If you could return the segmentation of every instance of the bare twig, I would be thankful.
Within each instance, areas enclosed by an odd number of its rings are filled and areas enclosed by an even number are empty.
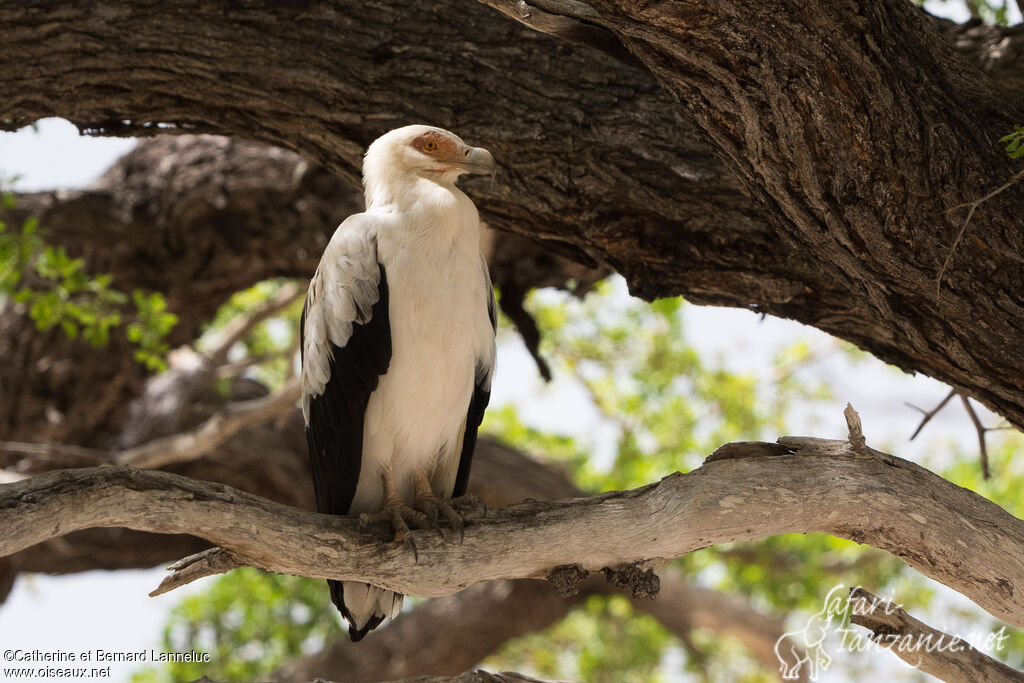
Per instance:
[[[294,282],[287,282],[269,299],[259,308],[254,311],[238,315],[229,322],[221,331],[217,343],[206,355],[210,366],[217,367],[224,365],[230,350],[234,345],[245,338],[256,325],[273,316],[296,301],[305,292]]]
[[[979,444],[980,462],[983,476],[986,480],[990,478],[990,470],[986,439],[987,432],[1005,429],[1003,426],[985,427],[982,423],[974,407],[966,394],[954,387],[935,408],[926,411],[910,403],[905,404],[910,407],[923,413],[924,417],[910,438],[912,441],[940,410],[955,396],[959,396],[964,407],[976,430]]]
[[[957,393],[957,389],[951,389],[945,398],[935,407],[927,412],[925,410],[908,402],[904,403],[909,407],[922,413],[923,417],[921,421],[909,439],[913,441],[927,424],[934,418]]]
[[[292,410],[301,393],[301,383],[294,378],[277,392],[260,398],[231,403],[222,408],[195,429],[185,432],[147,442],[139,446],[118,452],[113,460],[118,464],[140,467],[159,467],[172,463],[196,459],[211,451],[241,430],[270,420],[285,412]]]
[[[872,640],[889,650],[912,666],[945,681],[999,682],[1024,681],[1024,674],[984,654],[957,636],[951,636],[935,629],[912,617],[897,605],[877,597],[868,591],[855,587],[850,592],[851,616],[849,621],[872,631]]]
[[[226,548],[241,562],[270,571],[324,578],[364,581],[413,595],[445,595],[482,580],[541,577],[553,566],[576,563],[589,571],[641,561],[653,565],[712,544],[754,539],[789,532],[824,532],[888,550],[929,576],[966,595],[994,615],[1013,624],[1024,625],[1024,545],[1024,522],[974,493],[954,485],[912,463],[868,449],[866,458],[847,442],[787,436],[779,441],[795,454],[713,461],[686,475],[675,474],[651,486],[557,503],[523,503],[470,522],[461,545],[425,532],[417,538],[418,564],[404,545],[377,543],[355,529],[355,521],[302,511],[220,485],[149,470],[109,467],[54,472],[0,487],[0,556],[53,537],[94,526],[121,526],[160,533],[191,533]]]
[[[173,572],[163,579],[158,587],[149,593],[149,597],[155,597],[204,577],[226,573],[234,569],[245,566],[244,562],[238,561],[230,552],[218,547],[214,547],[184,558],[168,566],[168,571]]]
[[[866,452],[866,439],[864,435],[860,416],[849,402],[844,409],[844,416],[846,420],[848,428],[848,438],[849,442],[855,451],[862,452]]]
[[[989,462],[986,441],[986,435],[988,428],[984,427],[981,422],[968,397],[964,394],[960,392],[960,397],[965,408],[976,430],[979,443],[981,465],[983,478],[987,480],[990,478]]]
[[[294,377],[276,393],[258,398],[230,403],[220,409],[194,429],[149,441],[135,447],[118,451],[109,451],[58,444],[0,442],[0,461],[11,471],[18,474],[37,473],[60,468],[85,467],[111,463],[152,468],[197,459],[211,452],[241,430],[256,426],[292,411],[301,393],[300,383]]]
[[[1016,174],[1007,182],[978,199],[952,207],[946,211],[947,215],[961,208],[968,208],[968,212],[940,269],[936,281],[936,298],[940,297],[942,280],[957,247],[962,238],[975,211],[980,205],[1009,188],[1024,177],[1024,169]]]

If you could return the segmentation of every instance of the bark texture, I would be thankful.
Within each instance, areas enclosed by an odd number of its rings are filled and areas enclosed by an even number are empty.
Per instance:
[[[507,581],[477,585],[455,595],[427,602],[369,641],[354,646],[345,637],[315,655],[293,662],[275,677],[283,681],[307,681],[316,676],[354,681],[374,681],[428,671],[455,675],[479,662],[507,640],[549,626],[566,614],[587,595],[619,592],[604,580],[586,580],[577,595],[562,599],[543,581]],[[195,536],[152,534],[116,527],[78,531],[27,548],[0,561],[0,594],[10,587],[18,572],[72,573],[97,569],[146,568],[208,549],[209,543]],[[773,647],[784,632],[783,619],[759,612],[741,598],[690,585],[682,576],[670,571],[662,574],[658,599],[634,599],[634,608],[651,614],[685,642],[694,627],[738,638],[770,672],[777,667]],[[469,489],[483,498],[491,509],[528,499],[553,500],[585,495],[561,472],[485,436],[479,439]],[[263,455],[278,467],[254,464],[241,468],[224,468],[216,480],[245,489],[253,488],[258,475],[261,488],[276,500],[313,510],[311,491],[293,485],[295,481],[309,481],[301,430],[287,430],[294,437],[290,449]],[[222,459],[229,463],[242,452],[258,452],[267,436],[257,427],[230,439],[228,448],[223,447],[178,470],[188,473]],[[89,461],[47,460],[36,453],[22,454],[20,470],[42,472],[56,465],[95,464],[98,452],[88,451]],[[432,637],[439,623],[444,623],[449,634],[457,630],[464,635],[437,643]],[[302,421],[293,407],[288,412],[289,424]]]
[[[590,2],[489,3],[573,44],[522,27],[482,7],[464,3],[250,3],[229,11],[205,0],[170,3],[109,2],[99,6],[36,0],[0,9],[5,26],[0,117],[10,129],[47,115],[65,116],[90,133],[125,135],[192,132],[229,133],[298,150],[354,182],[362,148],[385,128],[418,119],[454,128],[475,144],[490,146],[503,166],[499,183],[470,187],[487,220],[587,264],[606,264],[623,273],[642,297],[685,293],[692,301],[747,307],[811,324],[855,343],[890,362],[959,386],[1019,426],[1024,425],[1024,365],[1018,331],[1024,324],[1024,240],[1018,211],[1024,191],[1016,185],[977,211],[936,295],[936,280],[964,216],[951,209],[1003,183],[1014,170],[995,140],[1024,118],[1019,79],[1020,29],[998,32],[935,22],[905,0],[847,1],[828,7],[792,1],[632,3],[598,0]]]
[[[1019,683],[1024,680],[1024,672],[1019,671],[981,652],[959,637],[941,632],[914,618],[899,607],[860,588],[853,588],[850,595],[852,608],[850,622],[871,631],[871,639],[903,660],[911,666],[945,681],[969,681],[981,683]]]
[[[738,444],[716,452],[704,466],[685,475],[677,474],[644,488],[558,503],[527,502],[491,513],[468,524],[462,544],[424,532],[417,537],[417,554],[403,545],[379,542],[356,530],[356,521],[317,514],[285,506],[219,484],[196,481],[165,473],[118,466],[46,473],[0,489],[0,520],[9,531],[0,541],[0,557],[71,531],[100,526],[121,526],[160,533],[192,533],[226,549],[179,562],[174,571],[190,580],[244,565],[305,576],[367,582],[411,595],[442,596],[479,582],[509,578],[542,578],[556,568],[575,566],[584,572],[637,564],[658,565],[698,548],[792,532],[823,532],[888,550],[925,574],[966,595],[991,614],[1014,625],[1024,625],[1024,609],[1017,597],[1024,588],[1024,523],[978,495],[954,485],[916,465],[866,448],[863,444],[786,436],[777,444]],[[171,575],[171,586],[182,583]]]

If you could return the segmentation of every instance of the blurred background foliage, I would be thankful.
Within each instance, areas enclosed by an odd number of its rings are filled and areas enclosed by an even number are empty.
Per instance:
[[[581,299],[553,289],[534,292],[526,302],[542,333],[542,350],[558,380],[574,383],[598,410],[602,424],[598,440],[540,430],[528,424],[513,404],[496,407],[485,417],[484,431],[569,473],[580,489],[591,492],[637,487],[673,473],[695,469],[719,444],[739,440],[772,440],[787,432],[787,419],[833,398],[831,386],[812,371],[822,354],[838,354],[854,366],[868,356],[840,342],[824,350],[798,340],[777,351],[771,371],[745,375],[695,349],[685,325],[687,304],[678,298],[646,303],[628,296],[621,278],[612,277]],[[169,652],[205,651],[212,654],[210,665],[182,663],[140,670],[133,679],[139,683],[194,680],[202,675],[225,681],[251,680],[276,669],[290,658],[318,650],[327,641],[345,636],[321,581],[241,570],[212,581],[208,587],[181,600],[166,625],[163,646]],[[592,596],[552,628],[513,640],[483,663],[487,667],[522,671],[543,677],[591,681],[776,680],[776,672],[764,670],[737,642],[697,630],[686,647],[649,615],[634,613],[632,605],[622,597]],[[745,596],[757,609],[786,616],[797,627],[821,607],[824,598],[836,585],[862,585],[877,594],[896,596],[899,602],[922,619],[941,596],[935,585],[884,552],[820,534],[792,534],[750,543],[724,545],[695,552],[675,562],[693,584]],[[276,389],[295,368],[299,300],[259,324],[229,354],[231,362],[245,364],[246,372]],[[1016,433],[1000,432],[991,451],[994,479],[982,480],[976,453],[957,454],[945,464],[945,477],[973,489],[1020,516],[1024,505],[1016,493],[1024,484],[1024,458],[1014,458],[1024,443]],[[216,316],[198,346],[215,344],[220,330],[238,315],[261,307],[290,283],[277,280],[265,282],[234,296]],[[985,633],[997,628],[974,609],[942,607],[960,619],[960,628]],[[878,675],[855,659],[839,663],[847,680],[861,680]],[[1013,631],[1011,646],[999,652],[1020,667],[1024,636]],[[503,320],[498,344],[514,343],[511,327]]]
[[[2,191],[7,181],[0,180],[0,297],[7,297],[24,307],[39,331],[46,331],[58,326],[71,339],[81,339],[96,348],[109,344],[112,330],[122,329],[126,338],[135,347],[134,358],[154,372],[166,369],[166,355],[169,349],[164,339],[178,321],[177,316],[168,310],[165,297],[160,293],[135,289],[130,294],[114,287],[112,275],[86,271],[83,259],[69,257],[64,247],[47,242],[45,226],[40,225],[38,218],[30,216],[19,222],[12,222],[9,218],[17,207],[13,193]]]

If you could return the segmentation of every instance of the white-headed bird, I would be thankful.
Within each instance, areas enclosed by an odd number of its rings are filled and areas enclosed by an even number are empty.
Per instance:
[[[461,529],[462,521],[449,501],[465,494],[477,431],[489,399],[495,356],[495,306],[488,269],[479,247],[480,220],[475,205],[455,184],[461,173],[494,173],[494,160],[486,149],[470,147],[451,132],[429,126],[413,125],[390,131],[368,146],[363,165],[366,212],[350,216],[340,225],[327,246],[309,288],[302,317],[302,406],[319,512],[360,517],[364,521],[386,519],[394,527],[396,541],[408,540],[409,522],[419,527],[437,526],[439,514]],[[329,581],[331,598],[349,624],[349,634],[355,642],[401,609],[402,596],[386,589],[356,582]]]

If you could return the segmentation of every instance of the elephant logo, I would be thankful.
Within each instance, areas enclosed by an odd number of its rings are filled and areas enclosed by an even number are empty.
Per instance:
[[[825,649],[824,641],[835,621],[840,626],[850,605],[846,596],[835,596],[845,587],[840,585],[833,588],[826,597],[822,610],[809,618],[806,625],[801,629],[786,633],[777,640],[775,646],[775,653],[780,663],[780,675],[785,680],[806,680],[815,681],[830,666],[832,659]]]

